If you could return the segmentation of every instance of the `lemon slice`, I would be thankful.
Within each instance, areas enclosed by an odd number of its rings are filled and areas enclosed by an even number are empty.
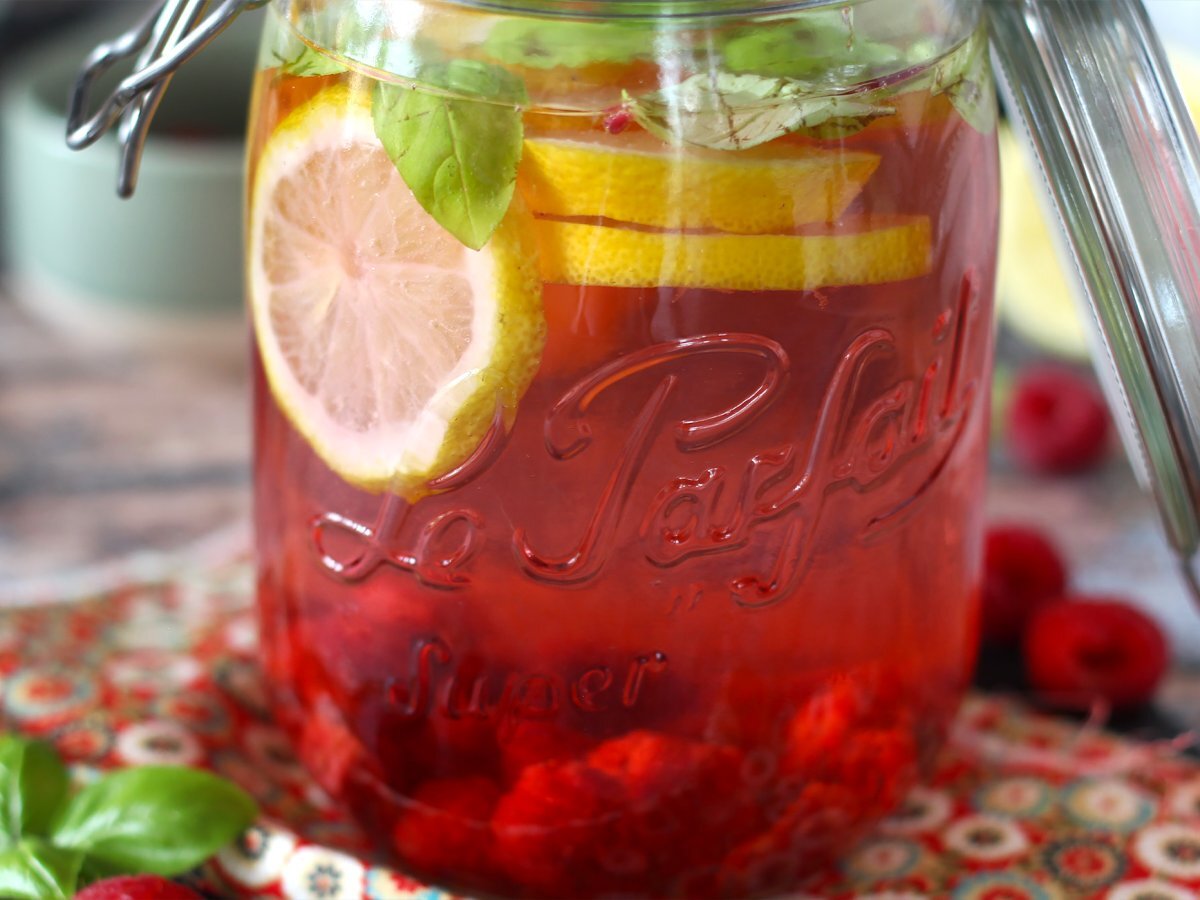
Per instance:
[[[329,467],[347,481],[366,490],[417,494],[429,479],[460,464],[480,445],[498,414],[509,421],[539,362],[545,331],[530,218],[517,202],[483,250],[470,251],[439,226],[415,200],[375,136],[368,105],[343,88],[329,88],[292,113],[269,138],[256,169],[249,216],[249,294],[259,351],[269,386],[279,407]]]
[[[1000,313],[1008,325],[1021,336],[1048,351],[1066,357],[1086,359],[1088,354],[1087,336],[1059,250],[1062,240],[1049,223],[1037,195],[1038,187],[1016,138],[1008,128],[1000,131],[1000,154],[1002,182],[997,292]]]
[[[1084,312],[1077,303],[1072,262],[1060,251],[1065,241],[1055,214],[1041,200],[1041,174],[1036,172],[1018,138],[1007,128],[1000,131],[1001,192],[1001,221],[997,290],[998,312],[1007,326],[1036,347],[1063,357],[1087,359],[1090,345]],[[1200,63],[1195,55],[1180,48],[1168,48],[1171,66],[1194,122],[1200,118]]]
[[[669,229],[710,229],[739,234],[790,232],[800,225],[836,220],[860,192],[880,162],[878,154],[782,145],[734,153],[670,147],[642,131],[625,135],[598,140],[552,136],[527,137],[518,183],[533,213],[564,218],[602,218]]]
[[[820,287],[873,284],[902,280],[926,274],[930,265],[930,225],[926,216],[848,219],[836,228],[801,234],[767,234],[753,235],[668,232],[542,219],[536,223],[542,279],[548,283],[642,287],[666,286],[744,290],[812,290]]]

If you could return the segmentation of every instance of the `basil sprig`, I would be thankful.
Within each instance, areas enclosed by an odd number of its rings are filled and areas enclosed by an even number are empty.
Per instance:
[[[475,60],[461,59],[424,66],[420,74],[421,88],[378,81],[371,101],[375,132],[413,195],[433,218],[470,249],[481,249],[504,217],[514,192],[517,170],[523,147],[522,107],[527,99],[523,81],[502,67]]]
[[[174,766],[149,766],[113,771],[70,797],[68,772],[55,751],[46,744],[6,734],[0,741],[0,897],[16,900],[67,900],[88,881],[112,875],[149,873],[170,877],[189,871],[231,842],[255,820],[257,806],[245,792],[228,781],[204,771]]]

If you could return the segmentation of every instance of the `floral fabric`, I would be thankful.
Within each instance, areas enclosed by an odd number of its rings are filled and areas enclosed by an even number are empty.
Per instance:
[[[49,740],[71,761],[76,779],[83,784],[105,768],[153,763],[207,766],[241,784],[259,799],[264,813],[260,823],[193,877],[216,896],[238,898],[285,897],[294,900],[359,900],[366,897],[442,900],[448,896],[378,864],[364,835],[345,819],[296,762],[283,735],[270,724],[255,658],[256,640],[249,566],[240,562],[181,575],[169,583],[128,587],[69,604],[0,610],[0,700],[7,728]],[[976,695],[965,704],[933,781],[912,791],[904,807],[835,867],[815,877],[805,897],[921,898],[948,897],[958,900],[1041,900],[1100,897],[1116,900],[1177,900],[1200,897],[1200,764],[1165,745],[1146,744],[1030,712],[1014,700]]]

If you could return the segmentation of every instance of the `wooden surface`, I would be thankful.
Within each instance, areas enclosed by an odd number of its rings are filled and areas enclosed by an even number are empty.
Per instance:
[[[0,298],[0,599],[25,593],[28,584],[65,572],[102,564],[132,553],[183,552],[193,543],[222,533],[245,533],[249,509],[249,408],[243,336],[235,329],[236,349],[219,355],[179,352],[154,357],[137,350],[90,346],[79,340],[69,340],[25,314],[7,298]]]

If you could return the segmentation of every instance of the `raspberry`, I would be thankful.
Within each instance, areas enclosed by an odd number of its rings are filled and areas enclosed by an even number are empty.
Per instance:
[[[724,858],[718,878],[720,896],[758,896],[782,894],[792,889],[801,874],[814,872],[831,859],[836,850],[855,838],[859,804],[854,796],[843,787],[816,782],[806,785],[782,811],[769,829],[739,844]]]
[[[1066,589],[1067,574],[1064,564],[1054,545],[1038,531],[1017,525],[991,527],[987,535],[985,554],[985,574],[982,609],[982,629],[985,638],[998,643],[1013,643],[1019,640],[1028,619],[1037,608],[1060,597]]]
[[[615,780],[587,765],[576,761],[560,762],[551,761],[527,767],[509,792],[499,800],[492,818],[495,861],[517,882],[550,896],[575,896],[581,893],[574,885],[583,883],[595,888],[593,879],[600,875],[594,860],[597,849],[606,845],[613,821],[623,806],[621,787]]]
[[[603,121],[603,127],[609,133],[614,135],[619,134],[625,131],[633,121],[633,116],[629,109],[622,106],[617,106],[607,112]]]
[[[1115,708],[1133,707],[1149,700],[1167,668],[1168,645],[1158,625],[1145,614],[1122,600],[1102,597],[1069,597],[1063,602],[1043,607],[1035,612],[1027,627],[1024,642],[1025,665],[1031,685],[1048,703],[1065,708],[1086,710],[1098,699],[1104,699]]]
[[[483,872],[490,855],[490,819],[499,796],[499,789],[490,779],[477,777],[427,781],[417,789],[392,831],[393,848],[414,869],[431,876],[444,876],[459,872],[471,874]]]
[[[842,750],[836,765],[837,783],[846,787],[854,797],[859,798],[860,818],[871,819],[881,816],[899,805],[905,793],[917,778],[917,749],[912,735],[903,728],[869,729],[853,734]]]
[[[361,745],[351,732],[340,723],[340,714],[325,697],[325,702],[318,702],[315,708],[309,711],[303,720],[302,730],[297,742],[298,753],[317,782],[334,797],[340,797],[346,785],[348,776],[356,770],[375,768],[364,755]]]
[[[201,900],[200,895],[184,886],[157,875],[140,875],[109,878],[96,882],[74,895],[76,900]]]
[[[812,695],[799,709],[788,724],[780,770],[786,774],[803,773],[809,777],[818,777],[835,763],[851,733],[866,711],[864,698],[857,684],[847,676],[833,677],[826,686]]]
[[[720,836],[731,830],[741,831],[747,816],[741,774],[742,754],[732,747],[703,743],[648,731],[636,731],[600,744],[586,760],[598,770],[614,778],[625,788],[636,820],[632,826],[645,847],[676,855],[684,845],[703,853],[706,838]]]
[[[554,760],[562,760],[581,756],[588,747],[588,740],[577,732],[552,722],[532,720],[522,720],[509,730],[501,730],[499,737],[501,770],[505,783],[514,784],[524,769],[531,765]]]
[[[1065,367],[1046,365],[1027,369],[1017,377],[1007,418],[1009,445],[1014,458],[1035,473],[1057,474],[1082,471],[1100,461],[1107,449],[1108,415],[1104,399],[1092,381]]]

